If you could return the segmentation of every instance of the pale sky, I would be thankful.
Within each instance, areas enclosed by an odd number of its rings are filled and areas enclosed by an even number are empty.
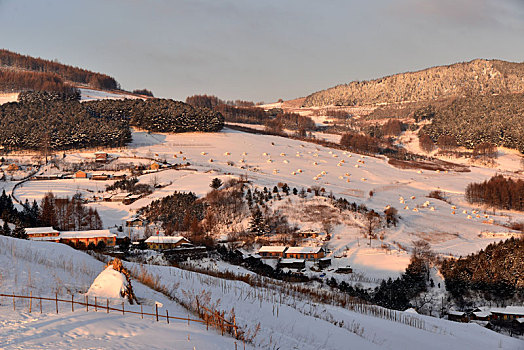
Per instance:
[[[517,62],[524,62],[524,0],[351,0],[343,1],[199,0],[0,0],[0,47],[25,54],[50,59],[111,75],[126,89],[146,88],[152,90],[156,96],[184,100],[188,95],[205,93],[216,95],[223,99],[242,99],[267,102],[304,96],[319,90],[355,80],[373,79],[386,75],[479,58],[495,58]]]

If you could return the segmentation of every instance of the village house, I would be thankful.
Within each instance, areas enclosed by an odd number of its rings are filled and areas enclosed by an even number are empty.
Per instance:
[[[286,250],[284,254],[284,258],[306,259],[307,260],[317,260],[325,256],[325,250],[321,247],[291,247]]]
[[[116,235],[111,233],[108,229],[104,230],[97,230],[75,231],[66,231],[60,232],[60,242],[63,243],[77,245],[81,243],[88,247],[90,243],[93,243],[96,247],[100,242],[104,242],[105,246],[114,246],[116,242]]]
[[[494,308],[490,310],[492,315],[492,319],[499,320],[508,320],[508,321],[517,319],[524,318],[524,306],[507,306],[504,308]]]
[[[60,232],[50,227],[34,227],[32,228],[25,228],[25,232],[30,240],[38,241],[42,241],[59,242],[60,238],[59,237]]]
[[[259,249],[258,254],[263,258],[282,258],[284,257],[284,253],[288,247],[286,246],[263,246]]]
[[[107,152],[99,151],[97,152],[95,152],[95,161],[98,162],[106,162],[108,158],[108,156]]]
[[[468,317],[466,312],[453,310],[450,310],[447,312],[448,316],[448,320],[458,322],[469,322],[469,317]]]
[[[126,205],[128,205],[141,198],[141,195],[137,194],[133,195],[130,195],[123,199],[122,203]]]
[[[138,217],[134,217],[127,220],[126,221],[126,226],[129,227],[142,227],[144,224],[144,220]]]
[[[158,250],[172,249],[185,245],[191,244],[189,240],[184,237],[180,236],[158,236],[154,235],[156,236],[151,236],[145,240],[145,242],[149,249]]]
[[[129,193],[119,193],[114,195],[113,195],[110,200],[112,202],[122,202],[131,194]]]

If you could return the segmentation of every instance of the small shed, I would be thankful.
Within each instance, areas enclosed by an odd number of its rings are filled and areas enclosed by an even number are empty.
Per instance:
[[[101,181],[105,181],[110,179],[110,175],[101,173],[95,173],[97,174],[92,174],[91,179],[92,180]]]
[[[150,170],[159,170],[161,167],[159,163],[155,162],[150,165]]]
[[[353,272],[351,267],[350,266],[346,266],[344,267],[340,267],[335,270],[335,273],[345,274],[349,274]]]
[[[21,168],[16,164],[14,163],[10,164],[9,165],[7,168],[7,171],[12,172],[17,171]]]
[[[299,270],[305,268],[305,259],[282,259],[277,263],[278,267],[282,268],[299,269]]]
[[[320,258],[318,261],[318,267],[321,269],[323,269],[331,265],[331,258]]]

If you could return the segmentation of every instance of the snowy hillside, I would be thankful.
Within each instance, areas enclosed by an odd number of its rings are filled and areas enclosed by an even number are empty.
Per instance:
[[[184,302],[190,302],[197,295],[202,302],[228,312],[233,309],[240,327],[254,331],[260,322],[254,341],[255,348],[275,349],[337,349],[344,348],[373,349],[443,349],[462,349],[472,347],[479,349],[517,349],[523,344],[518,340],[495,333],[473,324],[462,324],[416,315],[408,316],[418,318],[424,327],[415,327],[350,310],[304,300],[298,295],[291,297],[272,288],[255,288],[243,282],[230,281],[168,267],[146,266],[149,272],[159,276],[165,286],[176,286],[171,293]],[[89,348],[96,342],[96,347],[112,349],[127,348],[225,349],[235,349],[234,339],[226,336],[222,337],[212,330],[208,331],[202,326],[172,320],[170,325],[134,315],[123,316],[114,312],[109,313],[80,310],[72,312],[67,305],[62,306],[59,314],[55,313],[54,306],[44,303],[42,315],[34,309],[29,315],[27,303],[18,302],[13,312],[11,298],[0,298],[0,308],[2,315],[0,322],[0,347],[4,349]],[[56,291],[65,299],[72,291],[79,299],[103,267],[102,263],[85,254],[63,245],[44,242],[32,242],[0,237],[1,291],[38,295],[48,295]],[[169,309],[171,315],[186,315],[187,311],[165,296],[133,281],[135,291],[144,308],[149,310],[157,301],[162,304],[161,310]],[[129,268],[140,267],[134,264],[126,264]]]
[[[66,349],[93,348],[95,343],[97,348],[112,349],[137,348],[163,349],[167,348],[188,349],[234,349],[234,338],[220,336],[215,330],[206,331],[205,325],[192,324],[182,321],[171,320],[169,325],[149,319],[142,320],[139,315],[129,315],[123,316],[114,312],[109,313],[80,310],[71,311],[70,305],[59,305],[60,313],[56,315],[54,302],[43,302],[43,315],[35,307],[30,315],[27,302],[17,301],[16,311],[13,311],[12,299],[0,297],[0,349],[44,349],[55,348]],[[75,250],[65,245],[45,242],[34,242],[9,238],[0,236],[0,293],[12,293],[26,295],[54,297],[55,293],[67,300],[74,294],[77,300],[82,298],[95,278],[103,269],[105,265],[86,254]],[[187,310],[163,295],[133,280],[134,291],[142,304],[145,312],[152,312],[156,301],[161,304],[160,313],[165,314],[165,309],[169,310],[170,316],[188,317]],[[138,306],[127,305],[126,309],[140,310]],[[120,306],[121,299],[117,298],[111,301]]]

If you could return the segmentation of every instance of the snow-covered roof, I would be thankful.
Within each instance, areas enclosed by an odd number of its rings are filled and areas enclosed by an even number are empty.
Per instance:
[[[25,231],[27,235],[41,234],[48,233],[54,233],[58,234],[60,232],[50,227],[34,227],[30,228],[25,228]]]
[[[491,309],[492,314],[493,313],[508,314],[515,315],[519,315],[524,316],[524,306],[507,306],[504,308],[495,308]]]
[[[130,194],[131,193],[118,193],[120,194],[116,194],[111,198],[114,199],[123,199],[127,198]]]
[[[465,312],[462,311],[450,310],[448,311],[448,315],[461,316],[465,315]]]
[[[414,314],[418,314],[418,312],[413,308],[409,308],[407,309],[403,312]]]
[[[285,252],[288,254],[312,254],[317,253],[321,251],[322,247],[291,247]]]
[[[117,236],[109,231],[111,230],[87,230],[85,231],[64,231],[60,232],[60,238],[68,239],[77,238],[100,238],[115,237]]]
[[[517,318],[517,322],[522,323],[524,323],[524,317],[520,317],[522,318]]]
[[[306,262],[305,261],[305,259],[299,259],[287,258],[285,259],[281,259],[280,262],[282,264],[302,263]]]
[[[477,317],[487,317],[491,316],[491,312],[487,311],[480,311],[476,312],[473,312],[473,314]]]
[[[259,249],[259,253],[269,252],[273,253],[275,252],[282,253],[289,247],[285,246],[263,246]]]
[[[182,240],[188,240],[184,237],[180,236],[151,236],[145,240],[146,243],[158,243],[171,244],[175,244],[181,241]]]

